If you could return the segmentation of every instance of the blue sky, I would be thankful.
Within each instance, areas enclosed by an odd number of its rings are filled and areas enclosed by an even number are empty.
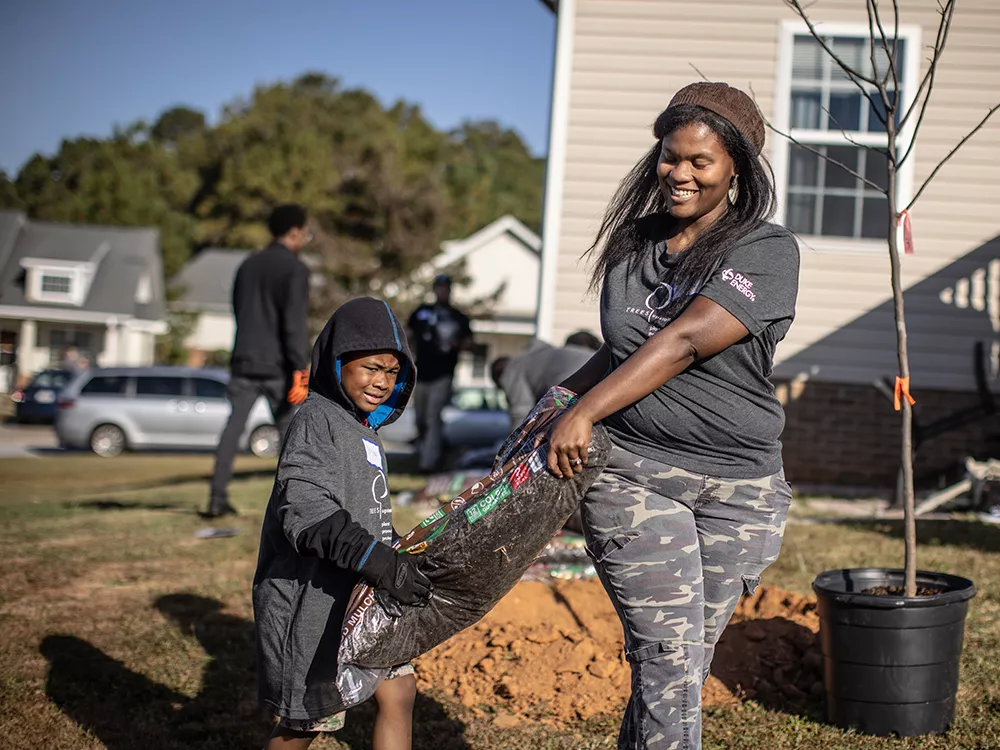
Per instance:
[[[151,121],[168,107],[181,103],[203,110],[214,122],[223,103],[251,93],[255,84],[287,80],[312,69],[340,78],[345,86],[367,88],[387,103],[400,98],[419,104],[436,127],[451,128],[466,119],[496,119],[519,132],[536,155],[546,150],[555,30],[555,16],[537,0],[287,0],[281,4],[269,0],[34,0],[6,4],[0,36],[0,102],[0,168],[13,175],[34,152],[55,153],[62,138],[109,135],[115,124],[127,124],[141,118]]]

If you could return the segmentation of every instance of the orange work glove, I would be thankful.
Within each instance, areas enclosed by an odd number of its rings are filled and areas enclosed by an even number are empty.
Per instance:
[[[305,401],[308,394],[308,390],[309,370],[300,370],[293,373],[293,383],[288,393],[287,398],[288,402],[294,405],[298,405]]]

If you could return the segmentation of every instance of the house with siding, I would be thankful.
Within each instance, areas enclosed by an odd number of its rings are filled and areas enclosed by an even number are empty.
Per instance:
[[[74,347],[92,364],[101,366],[153,364],[156,336],[166,332],[164,286],[158,231],[151,228],[122,228],[32,221],[19,211],[0,211],[0,338],[4,359],[0,363],[0,384],[6,391],[33,373],[59,363],[65,348]]]
[[[499,218],[465,238],[445,241],[441,245],[441,251],[426,267],[419,270],[416,276],[428,278],[443,270],[459,268],[466,283],[454,286],[453,302],[460,309],[469,310],[477,301],[490,300],[487,314],[473,315],[471,322],[475,343],[471,351],[462,352],[455,376],[456,384],[463,386],[492,386],[487,366],[493,359],[518,353],[528,346],[536,334],[536,317],[539,282],[541,238],[514,216],[508,215]]]
[[[199,367],[211,364],[226,366],[235,337],[235,320],[232,310],[232,289],[237,269],[252,251],[220,248],[206,248],[197,253],[171,280],[170,285],[175,297],[169,304],[171,310],[190,314],[192,318],[191,330],[185,339],[184,346],[188,351],[188,366]]]
[[[443,271],[458,269],[464,283],[455,285],[454,302],[461,309],[475,308],[484,300],[489,300],[488,312],[474,316],[472,322],[475,344],[471,351],[462,352],[456,374],[456,383],[461,386],[490,386],[488,365],[494,358],[515,354],[527,346],[535,335],[535,316],[537,308],[541,239],[514,216],[506,214],[466,237],[442,242],[440,253],[413,274],[428,287],[433,276]],[[193,257],[170,281],[175,297],[170,303],[171,310],[193,314],[193,326],[185,341],[189,366],[201,366],[207,363],[226,364],[223,354],[231,350],[235,334],[235,321],[232,311],[232,286],[238,268],[252,251],[215,248],[206,248]],[[386,290],[391,296],[399,293],[398,285],[390,285]]]
[[[727,82],[754,95],[765,117],[777,128],[872,177],[880,172],[877,156],[853,143],[878,146],[886,137],[869,105],[810,37],[805,24],[781,0],[560,0],[546,3],[558,16],[558,23],[543,232],[539,336],[553,341],[578,328],[597,327],[597,302],[586,294],[590,269],[580,257],[591,244],[609,198],[623,176],[652,145],[651,124],[677,89],[700,78]],[[774,380],[788,417],[783,440],[787,472],[794,483],[891,486],[899,463],[899,417],[877,382],[898,374],[883,196],[771,131],[764,152],[773,167],[779,202],[778,220],[797,233],[801,247],[801,274],[796,323],[778,349]],[[941,170],[911,212],[915,252],[902,258],[915,415],[925,425],[978,402],[973,357],[977,341],[985,351],[988,387],[996,388],[1000,345],[1000,128],[1000,118],[980,131]],[[1000,99],[1000,6],[993,0],[969,0],[958,6],[929,106],[910,157],[900,173],[900,195],[904,206],[939,162]],[[916,96],[940,20],[936,0],[911,0],[901,5],[899,96],[908,104]],[[869,24],[863,0],[820,0],[808,6],[811,19],[837,53],[863,68],[868,62]],[[918,481],[952,469],[964,455],[994,453],[995,420],[983,420],[925,442],[917,456]],[[914,117],[898,137],[903,149],[912,145]]]

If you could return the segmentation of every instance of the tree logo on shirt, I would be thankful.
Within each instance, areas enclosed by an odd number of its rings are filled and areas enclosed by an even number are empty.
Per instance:
[[[660,282],[656,289],[647,296],[645,303],[646,307],[649,312],[651,318],[654,312],[666,308],[672,300],[674,292],[673,286],[665,282]]]
[[[733,287],[752,302],[756,300],[756,294],[753,288],[753,282],[742,274],[736,272],[731,268],[723,271],[722,276],[723,280],[728,282]]]
[[[650,324],[647,336],[652,336],[661,328],[669,323],[671,319],[660,313],[660,312],[669,306],[673,299],[675,292],[674,286],[666,282],[660,282],[645,299],[644,308],[629,306],[624,309],[627,313],[639,315]]]

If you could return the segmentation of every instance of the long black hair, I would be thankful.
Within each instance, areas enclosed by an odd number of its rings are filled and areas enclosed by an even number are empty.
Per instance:
[[[667,108],[658,117],[653,126],[653,135],[658,141],[622,180],[611,200],[593,243],[583,256],[592,256],[603,241],[604,245],[595,261],[590,286],[592,292],[599,291],[607,274],[621,263],[636,264],[648,252],[649,240],[638,225],[639,218],[653,214],[665,214],[667,206],[659,186],[656,170],[664,138],[677,129],[692,124],[704,124],[712,130],[734,162],[738,179],[737,200],[682,253],[676,269],[676,278],[685,290],[694,291],[718,268],[728,251],[744,237],[773,216],[776,208],[772,169],[764,158],[758,156],[753,146],[728,120],[700,106],[685,104]],[[666,317],[675,317],[691,298],[686,294],[677,294],[665,313]]]

